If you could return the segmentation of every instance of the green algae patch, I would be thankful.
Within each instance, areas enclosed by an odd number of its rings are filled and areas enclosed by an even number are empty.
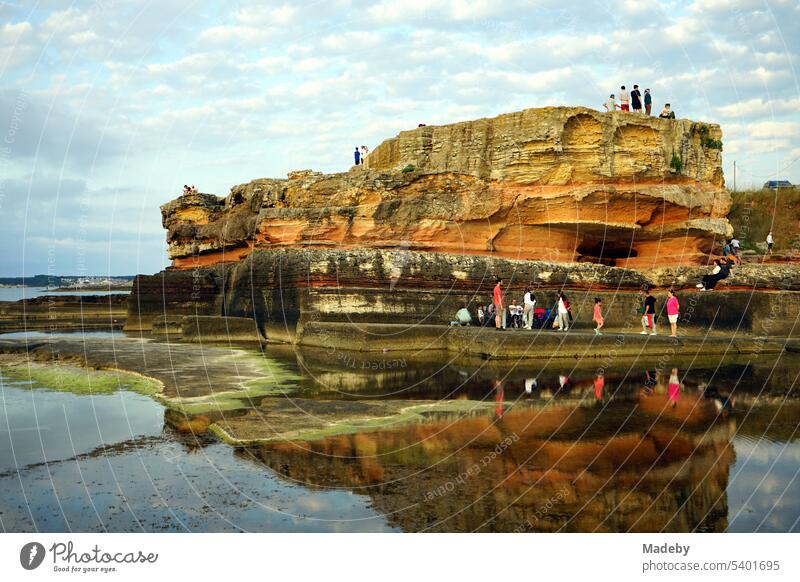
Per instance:
[[[198,414],[228,411],[259,407],[262,398],[272,396],[284,396],[294,392],[301,378],[281,364],[265,357],[255,356],[245,352],[232,355],[229,366],[239,371],[242,375],[234,385],[240,388],[215,392],[199,396],[184,397],[178,396],[165,396],[161,401],[165,406],[187,414]]]
[[[256,400],[264,397],[285,395],[289,393],[289,388],[280,388],[269,386],[257,386],[239,390],[235,390],[216,393],[204,396],[183,398],[177,397],[162,399],[163,403],[168,407],[187,414],[199,414],[211,412],[220,412],[255,407],[259,404]]]
[[[212,424],[208,429],[225,443],[242,446],[281,441],[312,441],[330,437],[377,431],[408,424],[429,422],[435,414],[484,415],[495,409],[497,403],[471,400],[450,400],[435,402],[411,401],[384,401],[378,404],[367,401],[349,401],[339,413],[328,414],[326,421],[320,422],[319,414],[301,412],[303,407],[313,402],[302,399],[293,399],[299,410],[289,411],[292,419],[286,418],[287,410],[279,410],[285,406],[267,398],[257,410],[258,417],[227,418]],[[315,401],[312,406],[323,408],[331,402]],[[504,407],[512,407],[509,402]]]
[[[33,389],[46,389],[62,392],[68,392],[79,395],[91,395],[110,394],[120,390],[129,390],[148,396],[156,396],[162,391],[163,385],[158,381],[135,373],[114,369],[91,369],[65,364],[44,364],[32,362],[9,365],[0,367],[0,375],[18,383],[17,387]]]

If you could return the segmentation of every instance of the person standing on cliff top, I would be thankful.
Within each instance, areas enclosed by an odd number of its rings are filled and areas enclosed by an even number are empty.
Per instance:
[[[607,112],[615,112],[618,107],[615,99],[615,95],[611,94],[607,101],[603,103],[603,105]]]
[[[507,311],[502,289],[502,279],[499,278],[493,291],[493,302],[495,309],[495,321],[497,330],[505,330],[507,326],[506,321]]]
[[[650,93],[650,89],[646,87],[644,95],[644,100],[645,112],[647,116],[651,116],[652,106],[652,97]]]
[[[638,85],[634,85],[633,91],[631,92],[632,108],[634,112],[642,113],[641,93],[639,90]]]
[[[355,165],[359,165],[361,160],[361,155],[358,146],[355,147],[354,155]]]
[[[619,97],[620,101],[620,109],[623,111],[629,111],[630,96],[624,85],[620,89]]]
[[[364,164],[366,158],[368,153],[368,149],[366,145],[362,145],[360,149],[360,158],[361,164]]]

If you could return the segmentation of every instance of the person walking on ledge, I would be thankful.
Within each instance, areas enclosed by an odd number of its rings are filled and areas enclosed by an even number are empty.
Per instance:
[[[645,112],[647,116],[651,116],[652,106],[652,97],[649,89],[645,89],[644,98]]]
[[[650,294],[650,288],[645,288],[643,292],[644,296],[644,300],[643,304],[644,308],[644,313],[642,317],[642,325],[643,331],[639,333],[642,335],[647,335],[648,331],[648,327],[651,330],[650,335],[657,335],[655,318],[656,312],[655,305],[656,307],[656,302],[655,297]]]
[[[569,301],[563,291],[560,291],[558,295],[557,308],[557,314],[559,325],[559,331],[568,331],[569,327]]]
[[[598,298],[594,298],[594,307],[593,320],[596,324],[596,328],[594,330],[596,335],[603,335],[600,331],[604,324],[604,319],[601,311],[602,303],[602,299]]]
[[[769,232],[766,238],[767,248],[767,254],[770,255],[772,254],[772,250],[774,242],[772,231],[769,231]]]
[[[506,319],[507,313],[502,288],[503,280],[499,277],[493,291],[493,302],[495,310],[496,330],[505,330],[507,326]]]
[[[529,287],[527,288],[524,294],[523,301],[523,309],[524,329],[531,330],[533,326],[534,310],[536,301]]]
[[[669,297],[666,306],[668,318],[671,328],[671,332],[670,337],[677,338],[677,323],[679,315],[679,310],[680,308],[678,299],[673,288],[669,289],[669,290]]]

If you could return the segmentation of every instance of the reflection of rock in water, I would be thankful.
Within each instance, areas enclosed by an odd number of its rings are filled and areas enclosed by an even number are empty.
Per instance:
[[[729,441],[734,424],[718,420],[704,401],[684,396],[678,408],[640,407],[636,401],[614,401],[604,412],[594,408],[557,405],[538,410],[511,410],[498,423],[488,416],[406,426],[371,433],[333,437],[308,443],[267,445],[248,451],[286,478],[311,486],[348,488],[371,497],[375,508],[404,530],[465,531],[723,531],[727,525],[726,485],[734,453]]]

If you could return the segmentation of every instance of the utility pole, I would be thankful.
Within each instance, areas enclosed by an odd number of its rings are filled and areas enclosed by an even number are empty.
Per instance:
[[[736,162],[734,159],[733,166],[733,192],[735,195],[736,191]]]

